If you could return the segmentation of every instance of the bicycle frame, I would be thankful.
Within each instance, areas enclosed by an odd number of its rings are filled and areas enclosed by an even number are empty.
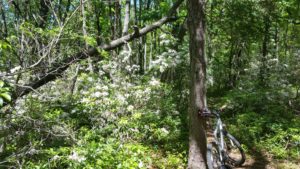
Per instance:
[[[225,151],[224,135],[223,130],[224,132],[223,124],[222,122],[219,114],[215,112],[212,112],[213,115],[216,116],[217,120],[216,126],[213,133],[214,134],[214,138],[217,145],[218,146],[219,158],[221,162],[221,165],[225,165],[226,158]]]
[[[219,113],[217,112],[211,112],[209,116],[210,116],[212,115],[216,117],[215,126],[213,130],[214,140],[213,144],[208,144],[209,148],[207,152],[207,158],[210,159],[208,165],[210,169],[217,167],[221,167],[221,169],[228,169],[233,167],[231,166],[238,166],[242,165],[245,161],[245,155],[242,148],[240,144],[232,135],[228,133],[224,126]],[[240,154],[240,158],[235,158],[233,149],[238,150]],[[212,149],[214,145],[214,150],[212,150]],[[214,166],[215,163],[218,166]]]

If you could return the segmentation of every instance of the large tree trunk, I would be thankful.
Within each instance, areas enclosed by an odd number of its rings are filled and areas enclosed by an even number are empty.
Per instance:
[[[188,23],[190,39],[190,48],[191,74],[190,105],[189,120],[190,118],[189,135],[189,146],[188,169],[206,169],[206,140],[205,127],[206,123],[203,117],[199,116],[199,112],[206,106],[206,92],[205,88],[206,68],[206,63],[204,53],[204,43],[205,39],[204,34],[205,27],[204,22],[204,10],[205,0],[188,0]]]

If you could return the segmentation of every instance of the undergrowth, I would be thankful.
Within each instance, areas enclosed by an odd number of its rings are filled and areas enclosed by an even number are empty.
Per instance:
[[[292,92],[291,90],[283,89],[260,89],[244,90],[236,89],[225,93],[222,97],[214,98],[212,102],[215,102],[215,106],[219,107],[222,105],[226,107],[223,116],[225,119],[228,130],[242,143],[244,148],[250,153],[266,153],[274,159],[281,159],[294,161],[298,161],[300,158],[300,117],[295,110],[293,106],[299,104],[299,99],[291,98]]]
[[[63,94],[55,99],[39,98],[38,101],[34,95],[29,97],[12,112],[10,121],[1,122],[6,126],[11,125],[15,126],[14,131],[5,139],[11,143],[5,147],[5,154],[0,154],[5,161],[1,167],[18,166],[24,168],[91,168],[101,168],[110,169],[120,168],[124,169],[139,168],[185,168],[187,161],[187,141],[186,107],[178,107],[177,103],[180,96],[182,102],[186,100],[186,93],[178,96],[171,85],[161,83],[155,78],[144,79],[138,83],[132,83],[126,80],[112,83],[108,80],[100,80],[82,73],[78,81],[78,93],[74,93],[72,96]]]

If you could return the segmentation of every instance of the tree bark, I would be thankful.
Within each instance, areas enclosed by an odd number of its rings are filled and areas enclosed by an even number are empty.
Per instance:
[[[206,65],[204,47],[205,36],[204,38],[205,31],[204,16],[205,18],[204,10],[205,4],[205,0],[188,0],[188,25],[190,40],[189,46],[190,54],[191,77],[190,100],[190,107],[189,118],[190,122],[189,127],[189,146],[188,169],[206,169],[206,139],[205,128],[206,122],[203,117],[199,116],[199,112],[206,107],[206,91],[205,87],[206,71]]]
[[[81,13],[82,21],[82,32],[85,39],[87,36],[86,23],[85,8],[83,0],[80,0]],[[88,49],[88,45],[85,41],[85,49]]]
[[[81,9],[82,23],[82,30],[84,38],[87,38],[88,37],[86,22],[85,8],[85,4],[83,3],[86,3],[82,0],[80,0]],[[89,56],[88,61],[88,70],[93,73],[94,72],[91,58]],[[85,50],[88,50],[88,45],[86,41],[85,42]]]
[[[44,28],[46,27],[47,19],[49,10],[49,6],[50,0],[40,0],[40,6],[41,6],[40,8],[40,12],[41,20],[39,24],[39,27]]]
[[[144,55],[143,56],[144,51],[142,45],[144,41],[143,39],[145,38],[141,37],[139,40],[138,45],[138,51],[139,63],[140,73],[142,76],[145,72],[144,67],[145,66],[144,63],[145,62]],[[141,0],[139,0],[139,9],[138,20],[138,24],[140,27],[143,23],[142,24],[142,19],[143,1]]]
[[[2,2],[0,2],[0,6],[1,14],[3,22],[4,30],[3,37],[5,37],[5,39],[8,35],[8,32],[6,18],[5,13]]]
[[[113,11],[114,8],[112,0],[109,0],[109,16],[110,20],[111,34],[111,38],[112,40],[115,39],[115,32],[116,34],[115,27],[115,19]]]
[[[114,22],[115,28],[115,35],[114,39],[121,37],[122,33],[121,24],[121,8],[120,4],[118,0],[117,0],[114,2],[115,8],[114,6],[115,10],[114,8],[115,12],[115,17],[113,18],[115,18]]]
[[[104,12],[102,12],[103,8],[102,2],[99,2],[93,1],[94,10],[95,16],[96,17],[95,20],[95,24],[97,32],[97,36],[96,39],[98,47],[100,44],[101,46],[102,41],[101,36],[102,30],[102,26],[100,22],[100,18],[101,14],[104,14]]]
[[[138,20],[137,15],[138,17],[137,10],[137,0],[134,0],[134,23],[137,27],[138,23]]]
[[[264,36],[262,46],[262,52],[261,63],[259,75],[260,79],[260,85],[263,87],[267,86],[266,85],[267,76],[268,70],[267,64],[268,50],[269,37],[270,21],[269,16],[265,16],[264,21]]]
[[[125,10],[124,23],[122,32],[122,36],[124,36],[128,34],[129,25],[130,17],[130,0],[126,0],[125,6]],[[123,50],[127,51],[129,50],[127,45],[125,45],[123,49]]]
[[[122,36],[127,35],[128,33],[129,24],[130,18],[130,0],[126,0],[125,7],[125,12],[124,23],[122,32]]]

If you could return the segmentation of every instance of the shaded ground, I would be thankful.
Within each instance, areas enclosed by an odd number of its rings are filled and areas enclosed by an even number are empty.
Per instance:
[[[259,152],[256,152],[251,155],[252,156],[248,155],[246,157],[246,161],[243,165],[242,167],[238,167],[235,169],[300,169],[300,161],[298,162],[293,162],[285,160],[274,160],[269,157],[266,155]]]
[[[270,164],[270,160],[265,156],[258,152],[257,152],[252,156],[247,155],[246,157],[246,161],[243,165],[242,167],[238,167],[238,169],[274,169]]]
[[[300,169],[300,161],[296,162],[295,161],[279,160],[275,160],[273,159],[265,153],[256,151],[255,152],[251,152],[251,156],[250,154],[246,154],[246,160],[244,164],[240,167],[236,167],[233,169]],[[208,142],[212,142],[214,140],[213,136],[212,131],[207,132],[207,136]]]

